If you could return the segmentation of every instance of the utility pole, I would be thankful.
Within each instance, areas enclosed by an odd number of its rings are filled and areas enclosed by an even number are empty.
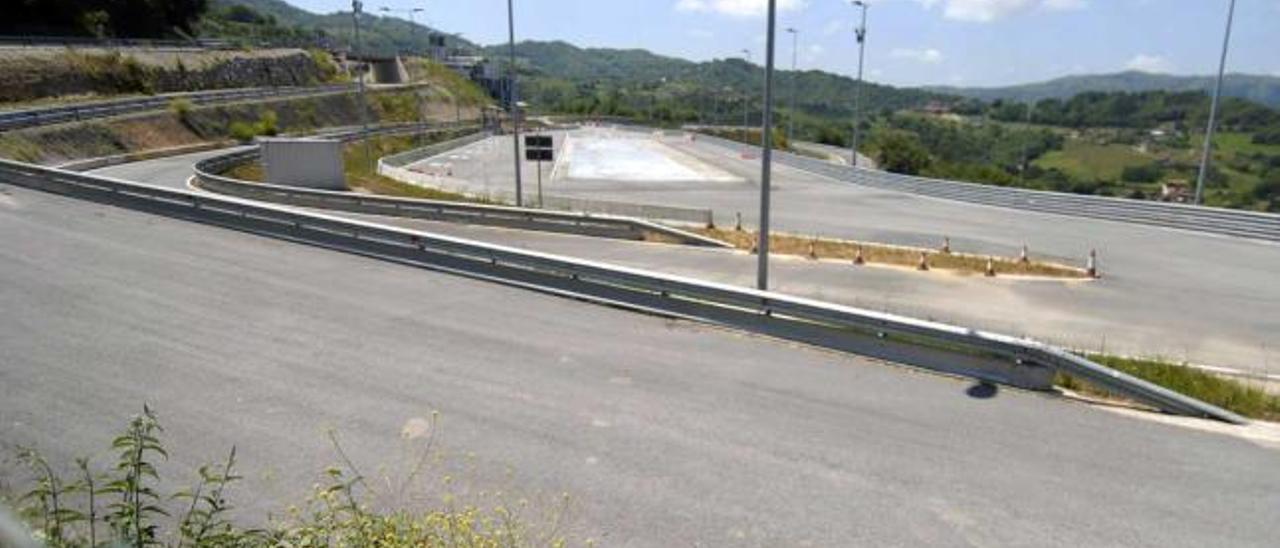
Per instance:
[[[513,140],[513,157],[515,172],[515,182],[516,206],[520,208],[523,204],[521,174],[520,141],[519,108],[518,93],[516,83],[516,59],[514,33],[513,0],[508,0],[509,46],[509,66],[508,70],[509,102],[509,107],[511,115]]]
[[[1194,201],[1195,205],[1201,205],[1203,198],[1203,189],[1211,157],[1212,143],[1216,122],[1224,76],[1225,64],[1228,52],[1235,6],[1235,0],[1230,0],[1228,15],[1215,88],[1212,100],[1210,114],[1204,140],[1203,152],[1198,174]]]
[[[776,8],[776,0],[769,0],[768,13],[764,101],[762,126],[762,162],[760,216],[758,236],[758,273],[757,288],[763,291],[768,289],[768,271],[770,196],[772,149],[773,78],[774,64]]]
[[[360,70],[358,76],[358,100],[360,104],[360,112],[366,156],[366,161],[372,169],[373,162],[369,131],[369,117],[365,94],[365,71]],[[358,55],[361,48],[359,20],[362,7],[360,0],[352,0],[354,37],[352,49],[354,54]]]
[[[863,72],[866,34],[867,32],[866,21],[868,5],[862,0],[852,0],[851,4],[861,8],[861,25],[855,30],[856,40],[859,46],[859,57],[854,110],[851,165],[858,166],[858,148],[860,139],[861,107],[863,80]]]
[[[744,94],[743,99],[743,125],[742,125],[744,133],[743,138],[743,142],[749,144],[749,135],[748,131],[749,125],[749,113],[750,97],[749,86]],[[747,49],[740,50],[744,55],[747,65],[749,75],[751,64],[751,51]]]
[[[1031,137],[1031,127],[1032,113],[1034,106],[1034,101],[1028,101],[1026,106],[1025,135],[1022,141],[1022,148],[1021,161],[1019,169],[1019,177],[1020,183],[1025,183],[1025,173],[1028,167],[1028,142]]]
[[[786,31],[792,35],[793,41],[793,51],[790,84],[790,96],[788,116],[788,131],[787,136],[789,145],[794,146],[794,135],[796,112],[796,100],[798,73],[798,39],[799,31],[794,28],[787,28]]]

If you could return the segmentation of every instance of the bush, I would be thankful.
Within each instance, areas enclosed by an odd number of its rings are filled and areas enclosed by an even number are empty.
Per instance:
[[[876,159],[879,167],[895,173],[915,175],[928,168],[932,160],[917,134],[909,131],[899,130],[889,130],[875,136],[875,144],[879,151]]]
[[[184,124],[188,124],[189,116],[195,105],[187,98],[176,98],[169,103],[169,110],[181,120]]]
[[[1126,167],[1122,170],[1121,179],[1128,182],[1145,183],[1153,183],[1159,181],[1164,175],[1164,170],[1158,165],[1152,164],[1137,166],[1130,166]]]
[[[229,124],[229,131],[232,138],[238,141],[245,142],[251,141],[257,134],[255,126],[249,123],[241,121],[236,121]]]
[[[427,426],[420,456],[399,487],[388,484],[389,493],[373,491],[380,482],[367,481],[342,449],[334,432],[328,435],[344,468],[332,467],[324,472],[324,482],[300,508],[292,507],[285,522],[271,519],[268,529],[242,529],[231,521],[230,489],[242,478],[237,473],[237,452],[234,445],[224,459],[197,468],[191,488],[162,495],[157,464],[169,455],[160,437],[163,432],[156,414],[145,405],[142,414],[133,418],[123,433],[112,441],[109,450],[116,455],[114,464],[102,472],[88,458],[75,459],[74,477],[63,477],[55,471],[63,467],[50,463],[35,449],[19,448],[18,461],[31,471],[32,489],[17,499],[19,516],[36,531],[32,539],[48,546],[157,546],[171,542],[175,546],[390,546],[441,546],[474,547],[523,546],[564,546],[567,541],[556,533],[569,502],[568,496],[543,516],[549,524],[533,528],[517,516],[525,503],[508,504],[499,496],[490,507],[456,502],[448,476],[441,482],[445,509],[375,511],[370,508],[373,497],[399,500],[404,488],[419,478],[422,464],[439,455],[431,452],[431,440],[438,425],[435,414]]]
[[[1251,140],[1253,144],[1270,145],[1280,145],[1280,130],[1271,130],[1267,131],[1261,131],[1253,135]]]

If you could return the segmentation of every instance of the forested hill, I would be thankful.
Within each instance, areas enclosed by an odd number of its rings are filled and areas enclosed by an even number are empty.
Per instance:
[[[715,102],[731,103],[748,94],[758,101],[764,76],[763,67],[734,58],[700,62],[662,56],[643,50],[581,48],[561,41],[547,42],[527,41],[516,44],[517,62],[529,81],[525,86],[528,96],[542,107],[553,110],[586,111],[603,114],[626,114],[625,110],[640,108],[691,112],[712,109]],[[822,71],[800,71],[796,81],[798,110],[810,115],[836,118],[851,115],[856,86],[854,79]],[[921,106],[931,101],[956,102],[959,98],[923,90],[868,84],[863,89],[866,111],[893,110]],[[775,82],[779,104],[785,104],[791,85],[791,71],[778,71]],[[490,46],[484,50],[490,57],[505,58],[507,52],[504,46]]]
[[[208,10],[199,27],[201,34],[211,36],[235,36],[247,38],[324,37],[340,44],[350,44],[353,36],[353,22],[350,10],[324,14],[316,14],[296,7],[282,0],[208,0]],[[387,53],[398,51],[426,51],[429,34],[442,32],[420,23],[412,24],[404,18],[406,13],[379,11],[381,4],[366,2],[365,11],[361,18],[361,35],[363,46],[368,52]],[[474,50],[475,45],[461,38],[450,37],[448,46]],[[418,19],[423,20],[423,15],[419,14]]]
[[[1196,91],[1209,92],[1213,89],[1215,78],[1207,76],[1179,76],[1131,71],[1111,74],[1067,76],[1043,82],[1003,87],[928,87],[929,90],[989,101],[1000,99],[1022,102],[1046,99],[1065,99],[1086,92],[1096,91],[1107,92],[1177,91]],[[1280,109],[1280,77],[1272,76],[1240,74],[1228,74],[1224,82],[1224,95],[1248,100]]]

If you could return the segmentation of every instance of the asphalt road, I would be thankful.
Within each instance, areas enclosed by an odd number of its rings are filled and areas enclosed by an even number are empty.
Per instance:
[[[842,355],[290,243],[98,205],[0,184],[0,439],[6,444],[36,445],[58,463],[88,453],[102,461],[111,435],[146,401],[160,410],[172,456],[161,471],[172,475],[237,446],[245,481],[229,495],[247,517],[300,500],[335,457],[324,432],[336,429],[345,448],[371,478],[402,469],[414,455],[400,435],[411,421],[441,412],[436,442],[443,452],[408,498],[438,500],[441,476],[452,475],[457,491],[503,493],[541,505],[569,494],[568,532],[612,545],[801,545],[1272,546],[1280,528],[1280,453],[1233,437],[1167,425],[1036,394],[975,389],[964,382]]]
[[[931,227],[946,226],[956,249],[1017,253],[1019,231],[1037,235],[1028,239],[1034,254],[1050,253],[1061,261],[1078,263],[1093,241],[1102,254],[1103,280],[1088,283],[970,277],[884,268],[857,268],[841,262],[813,262],[778,256],[772,263],[774,288],[788,293],[1034,338],[1074,348],[1191,361],[1262,373],[1280,374],[1280,345],[1273,340],[1280,329],[1280,285],[1273,274],[1280,268],[1280,246],[1134,225],[1074,219],[947,202],[835,183],[779,166],[779,230],[805,233],[790,227],[809,218],[796,212],[798,203],[807,203],[816,211],[827,210],[835,223],[847,223],[847,230],[823,232],[904,244],[935,245]],[[755,283],[755,258],[740,253],[421,222],[382,219],[386,222],[537,250],[748,286]],[[459,178],[449,184],[510,185],[510,142],[490,140],[448,155]],[[217,151],[109,167],[96,173],[171,187],[184,187],[194,162]],[[666,189],[660,192],[636,191],[645,202],[680,198],[695,192],[707,199],[754,201],[750,182],[706,184],[721,190],[681,190],[686,183],[653,183]],[[548,192],[628,199],[624,193],[607,190],[618,183],[557,180],[548,180]],[[884,222],[895,230],[863,231],[865,219],[835,214],[823,200],[856,202],[871,217],[899,216]],[[726,167],[745,160],[708,157]]]
[[[1025,242],[1035,256],[1082,266],[1090,249],[1098,249],[1104,279],[1096,283],[1021,283],[906,275],[846,269],[827,275],[780,267],[773,279],[778,288],[847,302],[880,304],[876,307],[907,314],[945,319],[959,324],[1025,335],[1074,348],[1202,363],[1258,372],[1280,373],[1280,347],[1274,335],[1280,331],[1280,245],[1145,226],[1025,212],[934,199],[856,186],[775,164],[774,227],[777,231],[935,247],[948,235],[956,251],[1014,256]],[[743,148],[728,148],[671,134],[662,140],[673,148],[743,178],[739,183],[581,181],[560,177],[545,183],[546,192],[560,195],[714,209],[718,224],[731,225],[735,212],[741,212],[747,225],[754,225],[758,203],[759,159],[742,157]],[[443,185],[479,193],[508,190],[512,172],[510,143],[487,141],[448,155],[455,175]],[[649,266],[666,270],[669,262],[661,260]],[[708,277],[720,277],[714,269],[707,268]],[[632,138],[643,134],[622,132]]]

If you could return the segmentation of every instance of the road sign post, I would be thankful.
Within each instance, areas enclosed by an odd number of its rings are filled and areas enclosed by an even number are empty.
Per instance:
[[[542,161],[554,161],[554,154],[553,141],[550,135],[529,135],[525,137],[525,145],[526,161],[537,161],[537,183],[538,205],[539,208],[543,207],[542,178]]]

